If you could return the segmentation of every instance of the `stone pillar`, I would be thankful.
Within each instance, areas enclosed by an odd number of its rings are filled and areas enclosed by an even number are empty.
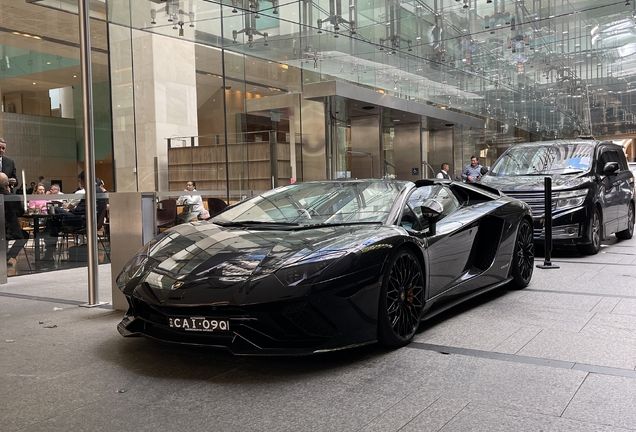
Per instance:
[[[135,131],[138,187],[138,191],[168,191],[168,181],[167,139],[171,137],[188,137],[198,135],[195,54],[195,47],[193,43],[181,39],[162,36],[150,33],[133,31],[133,69],[135,120],[136,127]],[[157,181],[155,185],[155,169]]]
[[[66,87],[64,88],[60,88],[59,92],[60,106],[60,116],[63,118],[74,118],[73,90],[73,87]]]

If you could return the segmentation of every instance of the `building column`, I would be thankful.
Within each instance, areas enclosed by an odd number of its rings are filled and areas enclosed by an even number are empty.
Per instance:
[[[173,137],[188,137],[198,135],[195,54],[195,46],[191,42],[144,32],[134,32],[133,37],[133,58],[134,96],[136,127],[138,187],[140,191],[158,190],[168,191],[168,162],[167,139]],[[155,170],[157,170],[157,182],[155,185]]]

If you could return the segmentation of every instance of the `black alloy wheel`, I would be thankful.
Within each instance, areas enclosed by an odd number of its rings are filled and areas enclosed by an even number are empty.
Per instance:
[[[599,210],[595,207],[590,223],[590,235],[591,243],[588,244],[578,245],[577,248],[581,254],[586,255],[594,255],[598,253],[600,249],[601,241],[601,216]]]
[[[383,345],[391,347],[399,347],[408,344],[412,339],[419,325],[424,303],[424,279],[420,264],[414,254],[406,249],[402,249],[397,252],[390,262],[385,273],[382,284],[378,312],[378,340]]]
[[[525,288],[529,283],[532,277],[534,266],[534,238],[533,227],[527,219],[523,219],[518,228],[513,257],[511,273],[513,277],[512,284],[515,288]]]
[[[628,228],[615,234],[617,238],[625,240],[633,238],[635,218],[634,211],[634,205],[630,203],[628,210]]]

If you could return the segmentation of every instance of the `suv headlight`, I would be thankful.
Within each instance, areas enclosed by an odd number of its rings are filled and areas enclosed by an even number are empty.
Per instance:
[[[577,190],[561,192],[558,192],[555,197],[556,202],[556,206],[555,210],[560,210],[568,208],[581,206],[584,202],[588,193],[588,188],[583,190]]]

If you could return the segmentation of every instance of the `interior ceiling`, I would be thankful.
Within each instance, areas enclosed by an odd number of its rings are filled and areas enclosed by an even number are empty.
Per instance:
[[[27,3],[23,0],[0,0],[0,87],[3,93],[12,92],[39,91],[81,85],[81,76],[79,38],[79,22],[77,16],[57,10]],[[91,21],[92,69],[94,82],[108,81],[108,66],[106,30],[105,24],[96,20]]]
[[[579,132],[603,136],[636,133],[636,101],[632,96],[636,89],[636,2],[604,0],[457,0],[315,0],[311,1],[259,0],[131,0],[129,4],[119,0],[108,17],[112,22],[187,40],[303,69],[315,80],[343,80],[379,90],[398,97],[468,113],[531,132],[546,138],[566,137]],[[34,0],[35,4],[22,4],[17,0],[0,0],[0,26],[62,40],[77,39],[77,16],[57,12],[51,8],[73,9],[73,0]],[[94,17],[105,17],[111,0],[90,0]],[[105,47],[105,32],[96,35],[96,46]]]

